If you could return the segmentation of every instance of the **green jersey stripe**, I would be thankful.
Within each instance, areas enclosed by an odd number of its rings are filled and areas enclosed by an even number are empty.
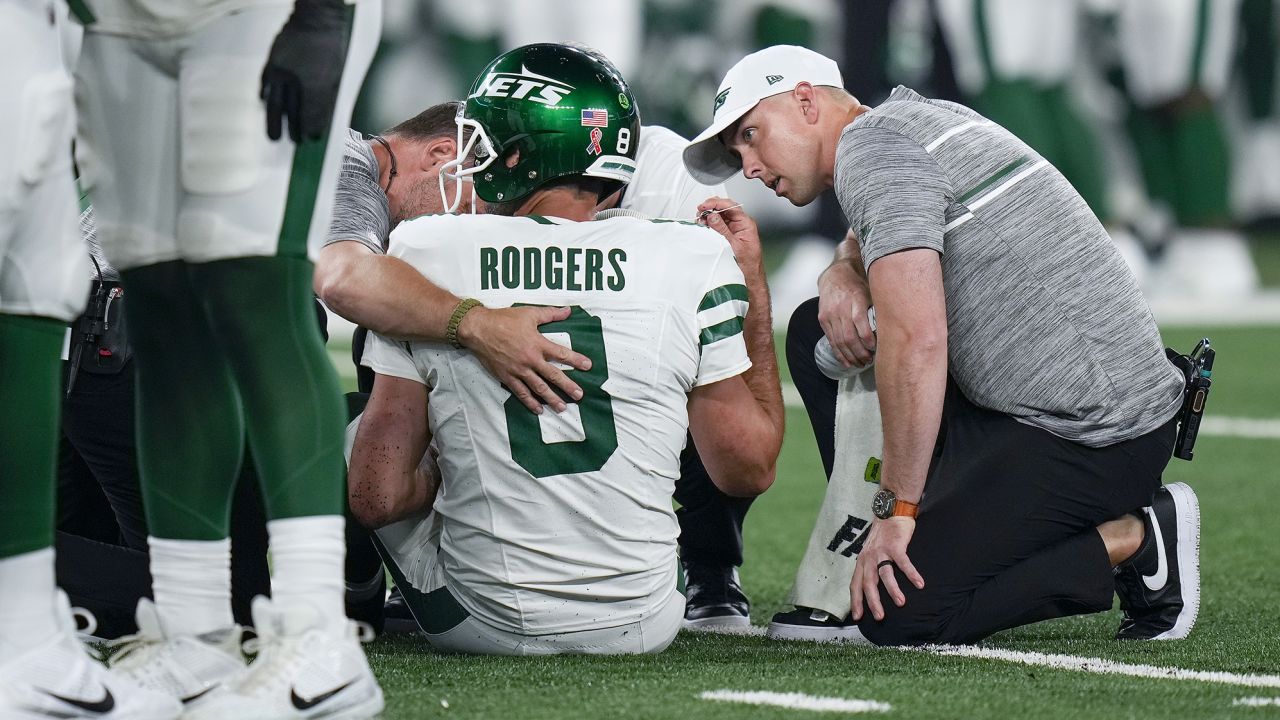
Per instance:
[[[742,284],[728,284],[714,289],[706,293],[699,304],[698,312],[702,312],[733,300],[748,301],[747,288]]]
[[[1011,162],[981,182],[976,186],[962,195],[957,200],[958,203],[964,204],[1009,175],[1031,160],[1026,156],[1022,156]]]
[[[1190,68],[1190,80],[1193,85],[1200,84],[1204,62],[1205,48],[1209,34],[1210,12],[1209,0],[1199,0],[1196,13],[1195,37]]]
[[[96,17],[84,0],[68,0],[67,3],[71,12],[82,25],[87,26],[96,23]]]
[[[717,342],[742,333],[742,318],[736,316],[722,322],[703,329],[700,334],[699,340],[701,345],[704,346]]]

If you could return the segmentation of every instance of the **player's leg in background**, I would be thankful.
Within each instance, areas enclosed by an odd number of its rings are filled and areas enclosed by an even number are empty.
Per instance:
[[[6,659],[51,637],[59,629],[53,559],[54,505],[60,398],[60,355],[68,321],[80,313],[90,283],[86,249],[77,248],[74,193],[69,151],[73,117],[71,84],[59,55],[58,30],[48,8],[7,3],[0,5],[0,53],[6,69],[0,80],[0,143],[0,297],[0,395],[8,406],[0,421],[0,499],[5,515],[0,542],[0,639]]]
[[[791,316],[786,337],[786,351],[789,374],[802,399],[811,424],[826,475],[829,479],[833,469],[835,450],[835,422],[837,382],[822,373],[814,358],[815,347],[824,334],[818,319],[818,298],[815,297],[801,304]]]
[[[1225,99],[1229,74],[1237,56],[1238,2],[1161,2],[1157,0],[1133,0],[1122,5],[1118,23],[1127,91],[1134,109],[1129,124],[1150,197],[1164,202],[1177,218],[1180,227],[1169,242],[1155,270],[1152,287],[1154,293],[1226,298],[1245,296],[1257,289],[1258,275],[1244,238],[1234,226],[1229,204],[1230,157],[1218,105]],[[1149,32],[1152,27],[1164,28],[1161,32]]]
[[[295,145],[289,141],[269,142],[256,90],[258,77],[275,33],[274,22],[263,22],[262,11],[226,16],[199,30],[181,68],[184,164],[179,173],[185,192],[179,219],[179,240],[218,345],[226,351],[245,412],[246,426],[267,509],[276,577],[273,595],[278,603],[301,602],[320,605],[320,613],[336,622],[341,619],[342,511],[344,501],[341,448],[345,414],[338,380],[325,352],[315,318],[307,241],[327,225],[341,150],[340,136],[377,38],[367,32],[368,12],[377,13],[377,3],[361,2],[351,9],[354,25],[334,128],[328,138]]]
[[[120,672],[180,698],[198,696],[244,668],[230,606],[229,506],[243,451],[244,422],[224,349],[212,340],[213,333],[177,247],[178,167],[178,86],[174,75],[178,44],[133,39],[88,32],[77,71],[81,126],[79,147],[82,184],[94,199],[99,238],[108,260],[121,271],[128,298],[125,309],[130,340],[134,351],[138,470],[148,528],[149,563],[155,602],[139,601],[137,612],[141,633],[111,664]]]
[[[338,380],[327,355],[316,323],[309,252],[327,228],[342,150],[342,132],[378,40],[380,5],[374,0],[364,0],[347,8],[348,47],[338,99],[328,135],[318,140],[269,142],[264,113],[257,92],[260,73],[288,7],[255,8],[221,17],[196,30],[179,69],[183,162],[178,174],[184,192],[178,223],[178,239],[185,265],[212,332],[210,340],[226,353],[263,495],[273,562],[272,599],[255,601],[255,624],[271,662],[255,662],[238,684],[198,708],[193,717],[225,717],[243,712],[287,715],[296,712],[287,695],[266,692],[279,681],[293,686],[298,697],[319,699],[333,713],[371,714],[382,708],[382,697],[343,611],[344,495],[342,446],[345,412]]]
[[[743,561],[742,525],[754,498],[730,497],[717,488],[706,471],[690,437],[681,456],[681,474],[676,483],[674,497],[680,505],[676,512],[680,527],[679,548],[686,581],[685,628],[701,630],[725,630],[740,629],[750,624],[750,602],[741,586],[737,570]]]
[[[121,717],[174,718],[181,712],[176,702],[147,692],[111,675],[90,659],[74,634],[76,625],[66,599],[54,585],[54,501],[61,381],[60,355],[67,323],[83,309],[91,270],[75,224],[75,195],[70,154],[74,115],[72,83],[61,55],[60,25],[65,11],[60,3],[0,3],[0,58],[6,70],[0,77],[0,142],[0,308],[0,394],[7,406],[0,423],[0,501],[5,513],[0,544],[0,717],[86,717],[70,711],[109,699]]]

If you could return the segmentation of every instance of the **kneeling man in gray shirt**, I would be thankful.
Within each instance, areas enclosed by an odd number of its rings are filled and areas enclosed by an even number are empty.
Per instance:
[[[877,315],[877,378],[884,429],[884,456],[873,521],[851,584],[853,615],[864,637],[877,644],[970,643],[1004,629],[1046,619],[1110,609],[1116,593],[1125,612],[1118,638],[1175,639],[1188,635],[1199,607],[1198,505],[1186,484],[1161,485],[1161,474],[1171,454],[1184,384],[1180,372],[1166,359],[1157,327],[1129,270],[1096,217],[1060,172],[1008,131],[962,105],[928,99],[902,86],[874,109],[845,92],[836,63],[803,47],[775,46],[747,56],[728,72],[715,98],[712,124],[684,150],[685,165],[702,182],[719,181],[740,170],[800,206],[833,187],[861,250]]]

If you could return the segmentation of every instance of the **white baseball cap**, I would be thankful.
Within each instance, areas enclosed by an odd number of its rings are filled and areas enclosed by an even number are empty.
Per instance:
[[[843,80],[836,62],[803,46],[779,45],[766,48],[746,56],[727,72],[715,96],[712,124],[684,148],[683,160],[691,175],[701,183],[712,184],[723,182],[741,169],[741,164],[718,139],[719,133],[750,111],[763,99],[793,90],[800,82],[807,82],[814,86],[829,86],[843,88]]]

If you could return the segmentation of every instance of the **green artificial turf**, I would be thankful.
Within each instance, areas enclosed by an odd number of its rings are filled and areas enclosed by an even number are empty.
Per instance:
[[[816,716],[811,712],[705,701],[697,697],[705,690],[763,690],[889,702],[891,716],[907,718],[1092,718],[1279,717],[1280,708],[1232,707],[1234,698],[1280,696],[1280,688],[1252,688],[1178,680],[1106,676],[980,659],[941,657],[899,650],[767,641],[761,637],[730,637],[682,633],[665,653],[649,657],[484,658],[437,655],[418,637],[384,637],[365,647],[388,699],[384,718],[759,718]],[[1201,436],[1194,463],[1172,460],[1165,480],[1190,482],[1199,494],[1202,513],[1202,607],[1199,621],[1189,640],[1167,643],[1124,643],[1112,640],[1119,611],[1043,623],[998,634],[985,646],[1092,657],[1142,664],[1253,674],[1280,673],[1280,440]],[[782,606],[824,491],[825,481],[804,410],[789,408],[787,434],[775,487],[755,503],[745,526],[746,559],[741,578],[753,602],[753,622],[762,626]],[[1280,418],[1280,328],[1166,328],[1165,341],[1185,352],[1202,333],[1210,335],[1219,351],[1209,416]],[[348,356],[340,347],[333,353],[346,382],[351,384]]]

